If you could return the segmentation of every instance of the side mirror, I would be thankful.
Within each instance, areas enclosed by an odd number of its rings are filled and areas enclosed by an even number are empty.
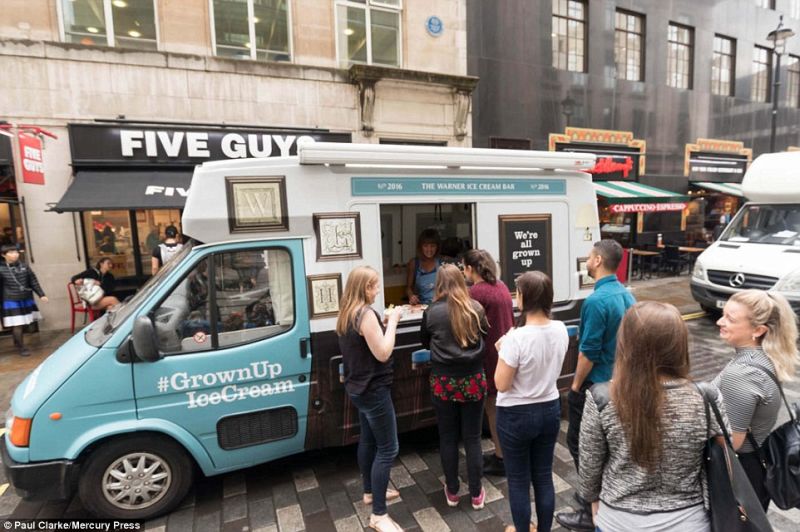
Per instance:
[[[162,358],[157,345],[155,331],[152,321],[149,316],[139,316],[134,322],[132,336],[133,347],[137,357],[146,362],[154,362]]]

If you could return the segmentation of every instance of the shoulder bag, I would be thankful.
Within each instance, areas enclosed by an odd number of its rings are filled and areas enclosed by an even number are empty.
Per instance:
[[[771,432],[760,447],[751,432],[747,431],[747,437],[757,453],[765,471],[764,485],[772,500],[780,509],[787,510],[796,507],[800,508],[800,422],[797,402],[794,406],[794,410],[790,407],[783,391],[782,387],[775,374],[766,367],[756,363],[748,363],[747,365],[759,369],[773,380],[779,389],[782,400],[789,414],[790,419]]]
[[[705,404],[707,426],[710,425],[709,407],[713,412],[724,436],[724,445],[719,445],[715,438],[708,439],[704,454],[711,512],[711,532],[769,532],[773,530],[745,472],[733,449],[730,436],[716,402],[718,391],[706,383],[695,384],[703,397]]]

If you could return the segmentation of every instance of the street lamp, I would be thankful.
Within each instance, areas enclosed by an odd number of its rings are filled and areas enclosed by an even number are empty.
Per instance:
[[[785,51],[786,41],[796,34],[790,29],[783,27],[783,16],[781,14],[777,28],[768,34],[767,39],[773,43],[773,50],[776,60],[773,85],[771,122],[770,145],[770,153],[775,152],[778,104],[780,80],[780,68],[781,56]]]
[[[565,126],[568,127],[570,126],[570,117],[574,114],[575,102],[568,94],[563,101],[560,102],[561,106],[561,111],[565,118]]]

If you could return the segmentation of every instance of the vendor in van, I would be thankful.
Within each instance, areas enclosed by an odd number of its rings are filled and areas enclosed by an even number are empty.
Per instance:
[[[112,258],[105,257],[98,260],[94,267],[86,270],[71,277],[71,282],[79,287],[83,284],[86,279],[91,279],[100,284],[104,294],[102,298],[92,306],[96,310],[105,310],[119,303],[118,298],[112,295],[115,287],[115,279],[111,271],[113,265]]]
[[[434,229],[429,228],[422,231],[418,238],[417,245],[417,256],[407,263],[407,279],[406,292],[410,304],[414,305],[431,303],[433,299],[437,273],[442,262],[440,254],[440,240],[439,233]]]

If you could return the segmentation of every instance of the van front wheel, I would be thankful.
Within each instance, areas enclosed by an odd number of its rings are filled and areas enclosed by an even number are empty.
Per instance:
[[[185,497],[192,483],[193,464],[181,447],[168,438],[147,436],[131,436],[109,442],[93,452],[86,463],[79,481],[80,498],[87,510],[99,517],[125,519],[148,519],[170,511]]]

